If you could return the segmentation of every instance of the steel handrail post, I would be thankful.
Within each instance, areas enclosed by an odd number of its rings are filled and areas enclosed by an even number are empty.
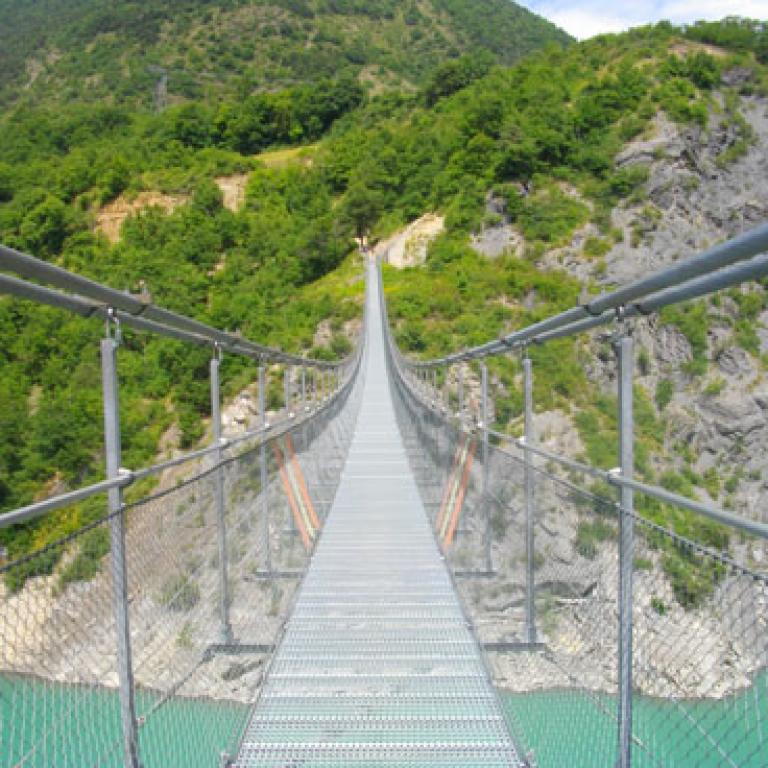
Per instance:
[[[618,672],[619,690],[618,713],[618,768],[631,768],[632,720],[633,604],[634,511],[634,491],[630,486],[622,485],[620,492],[619,542],[619,581]],[[621,475],[630,479],[633,475],[634,459],[633,383],[633,338],[626,332],[622,332],[615,343],[618,367],[619,409],[619,458]]]
[[[108,507],[110,515],[111,568],[120,708],[124,750],[124,760],[126,768],[141,768],[135,700],[135,683],[133,673],[129,610],[125,531],[125,513],[121,486],[108,490]],[[115,321],[115,337],[109,335],[109,320],[107,335],[101,342],[101,353],[104,437],[107,478],[117,478],[121,472],[121,435],[119,409],[119,388],[117,370],[117,350],[120,344],[119,327]]]
[[[537,642],[535,610],[535,543],[534,532],[535,516],[535,497],[533,455],[529,447],[534,441],[533,376],[532,362],[526,347],[522,358],[524,409],[524,478],[525,500],[526,542],[526,590],[525,605],[527,642],[532,645]]]
[[[484,541],[484,549],[485,569],[489,574],[492,570],[491,555],[491,535],[489,493],[489,436],[488,379],[488,371],[487,366],[484,362],[481,366],[481,418],[482,440],[482,497],[483,501],[485,530]]]
[[[260,468],[261,500],[260,504],[263,530],[264,550],[264,560],[265,572],[270,575],[272,571],[268,490],[268,483],[266,439],[262,439],[260,447]],[[263,363],[258,367],[258,388],[260,425],[263,431],[268,428],[266,409],[266,369]]]
[[[220,378],[221,349],[215,344],[214,354],[210,362],[210,387],[213,442],[216,448],[214,458],[218,466],[214,474],[219,566],[219,601],[220,623],[220,641],[224,644],[231,644],[233,640],[232,630],[229,615],[228,553],[227,546],[226,515],[224,480],[224,471],[222,465],[222,432]]]

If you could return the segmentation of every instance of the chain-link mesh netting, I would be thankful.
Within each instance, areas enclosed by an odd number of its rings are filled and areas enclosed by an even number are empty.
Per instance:
[[[0,744],[0,760],[4,766],[89,765],[95,755],[106,764],[118,764],[121,757],[119,703],[112,690],[117,683],[110,556],[106,556],[99,575],[87,583],[69,580],[86,561],[83,554],[109,546],[109,520],[104,520],[3,568],[2,599],[0,603],[0,689],[2,709],[2,740]]]
[[[225,446],[220,462],[215,456],[165,472],[151,496],[125,505],[128,607],[140,759],[144,766],[213,766],[235,751],[272,650],[279,637],[297,585],[335,492],[354,423],[356,397],[351,382],[341,395],[314,414],[315,403],[302,408],[288,428],[273,428],[264,442],[258,437]],[[0,766],[50,766],[123,765],[124,752],[116,655],[117,640],[110,551],[110,517],[106,517],[48,547],[3,566],[0,599],[0,703],[2,707]],[[224,539],[219,525],[218,488],[223,492]]]
[[[633,731],[638,747],[657,763],[665,764],[671,751],[681,764],[704,766],[764,766],[768,749],[768,575],[756,573],[734,562],[730,557],[675,534],[638,515],[633,609],[634,631],[634,682]]]
[[[530,494],[526,494],[526,455],[522,445],[491,432],[485,457],[481,414],[471,407],[460,409],[454,394],[448,407],[444,393],[409,374],[397,387],[398,415],[421,492],[480,639],[485,643],[496,683],[506,692],[505,700],[514,731],[537,767],[612,766],[617,761],[619,640],[619,511],[617,491],[601,475],[571,462],[557,462],[529,451]],[[633,567],[633,691],[632,766],[768,766],[768,577],[750,557],[752,540],[688,513],[687,539],[657,521],[681,519],[671,507],[660,517],[658,503],[637,494]],[[437,523],[453,499],[449,488],[464,488],[456,536],[448,543]],[[468,470],[464,443],[476,443],[473,462]],[[723,542],[715,552],[711,542]]]

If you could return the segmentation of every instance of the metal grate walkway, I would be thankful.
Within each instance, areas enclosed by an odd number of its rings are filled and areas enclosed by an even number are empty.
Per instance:
[[[370,268],[367,315],[368,344],[362,405],[345,468],[332,510],[246,732],[235,765],[239,768],[302,766],[454,766],[458,768],[523,766],[508,732],[500,706],[431,531],[396,424],[390,393],[377,285],[377,269]]]

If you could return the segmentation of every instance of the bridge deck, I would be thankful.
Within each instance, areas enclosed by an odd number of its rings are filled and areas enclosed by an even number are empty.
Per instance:
[[[342,479],[325,528],[248,727],[235,765],[239,768],[300,766],[523,766],[511,741],[498,699],[488,679],[479,648],[470,631],[428,523],[397,427],[389,387],[375,269],[371,269],[368,302],[368,344],[362,405]]]

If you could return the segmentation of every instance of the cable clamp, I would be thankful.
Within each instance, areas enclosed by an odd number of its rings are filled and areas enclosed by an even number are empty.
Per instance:
[[[622,474],[622,467],[615,467],[607,471],[607,479],[610,484],[615,485],[619,485],[618,481]]]
[[[616,325],[614,333],[611,338],[612,343],[616,343],[621,338],[627,336],[631,336],[632,332],[632,325],[627,317],[626,309],[626,305],[621,305],[615,308],[615,316],[614,321]]]
[[[105,328],[105,332],[106,338],[112,339],[118,347],[122,342],[122,330],[120,320],[116,310],[112,307],[107,307],[107,316]]]
[[[117,473],[120,478],[124,479],[124,483],[120,487],[124,487],[133,483],[135,479],[135,473],[131,470],[124,467],[119,467]]]

